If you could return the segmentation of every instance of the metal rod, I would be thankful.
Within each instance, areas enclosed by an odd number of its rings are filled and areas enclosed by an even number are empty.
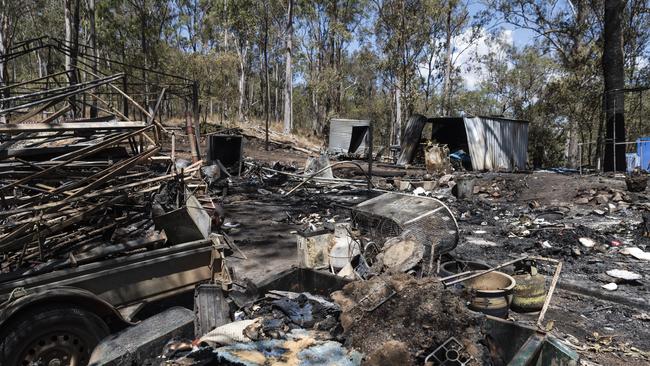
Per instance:
[[[105,84],[109,84],[113,81],[118,79],[122,77],[120,73],[118,75],[104,79],[98,79],[96,84],[88,85],[84,87],[79,87],[85,84],[75,84],[74,86],[68,87],[70,91],[58,94],[52,96],[46,97],[42,99],[11,107],[0,110],[0,114],[6,113],[20,109],[26,108],[51,101],[63,99],[65,98]]]
[[[57,73],[53,74],[46,75],[42,77],[22,82],[13,84],[5,85],[7,86],[0,87],[0,91],[28,84],[35,83],[35,82],[57,76],[68,72],[66,71],[62,71]]]
[[[580,163],[579,170],[579,174],[582,175],[583,173],[582,165],[583,167],[582,158],[582,144],[578,144],[579,154]]]
[[[123,95],[122,96],[128,100],[135,106],[139,109],[146,115],[150,118],[152,117],[151,113],[144,108],[133,99],[127,94],[123,91],[114,85],[110,83],[109,82],[109,86],[119,93]],[[85,72],[86,72],[95,77],[99,77],[99,75],[93,73],[85,69],[78,66],[76,66],[76,68]],[[122,78],[126,75],[122,74],[118,74],[121,76],[118,78]]]
[[[197,149],[197,142],[195,137],[194,130],[190,116],[189,110],[188,112],[187,110],[185,115],[186,119],[186,129],[188,137],[191,150],[192,160],[194,162],[196,162],[200,160]]]
[[[146,131],[151,127],[148,126],[127,134],[121,134],[116,137],[108,139],[96,145],[85,147],[74,152],[75,154],[67,160],[59,162],[58,164],[12,183],[0,187],[0,192],[6,191],[8,189],[27,182],[33,179],[37,178],[61,167],[93,154],[105,148],[121,141],[129,137],[137,135]]]
[[[444,282],[450,279],[455,278],[471,272],[466,272],[459,274],[452,275],[439,280],[445,285],[445,287],[461,282],[481,276],[494,271],[501,268],[529,258],[528,255],[520,258],[506,262],[494,267],[487,270],[482,271],[478,273],[475,273],[467,277],[457,279],[451,282]]]
[[[342,178],[331,178],[313,177],[312,180],[317,181],[337,183],[363,184],[367,184],[367,180],[344,179]],[[259,166],[260,169],[270,172],[286,175],[292,177],[303,179],[306,177],[299,174],[288,172],[281,171],[270,168]],[[251,162],[243,162],[243,164],[253,167],[259,167],[257,165]]]
[[[322,172],[329,168],[342,164],[350,164],[354,165],[360,169],[364,174],[368,180],[370,185],[372,185],[371,181],[371,177],[364,171],[360,164],[352,161],[340,161],[328,165],[325,167],[317,171],[308,177],[302,182],[293,188],[284,195],[288,196],[312,179]]]
[[[192,106],[194,129],[194,138],[196,142],[196,150],[197,156],[200,161],[201,158],[201,150],[200,143],[201,139],[200,124],[200,116],[199,93],[199,84],[197,80],[192,83]]]
[[[174,172],[175,170],[175,160],[176,142],[176,137],[175,132],[172,132],[171,135],[171,153],[170,155],[173,167]]]
[[[613,128],[613,139],[612,143],[613,165],[613,170],[615,174],[617,171],[616,161],[617,159],[617,153],[616,148],[617,150],[616,141],[617,143],[616,132],[616,125],[618,113],[617,115],[616,110],[617,112],[616,105],[616,98],[614,98],[614,105]]]
[[[558,282],[560,273],[562,268],[562,262],[558,261],[557,264],[554,276],[553,277],[551,285],[548,292],[543,306],[538,318],[537,326],[543,329],[542,322],[551,300],[554,291]]]
[[[5,102],[9,102],[28,98],[37,97],[42,95],[53,94],[58,92],[65,93],[72,91],[77,91],[77,89],[84,87],[88,85],[95,86],[96,83],[98,87],[102,83],[107,81],[109,82],[115,79],[122,77],[123,74],[114,74],[116,75],[109,76],[72,85],[44,90],[37,91],[32,93],[18,95],[11,97],[0,99],[0,101]]]

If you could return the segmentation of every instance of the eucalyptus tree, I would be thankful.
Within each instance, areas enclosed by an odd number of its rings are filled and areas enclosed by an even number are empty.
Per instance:
[[[346,73],[343,69],[344,58],[348,55],[350,45],[365,46],[359,43],[359,33],[363,27],[363,22],[367,16],[367,0],[324,0],[310,1],[302,0],[297,2],[297,9],[296,18],[298,30],[303,37],[299,44],[302,57],[300,61],[306,77],[307,88],[310,95],[310,105],[313,115],[311,126],[312,131],[317,135],[322,135],[325,131],[327,119],[332,115],[342,113],[341,105],[344,97]]]
[[[425,13],[430,8],[426,6],[427,1],[413,0],[373,0],[377,12],[377,16],[374,29],[377,43],[384,57],[383,68],[385,72],[384,82],[393,93],[395,109],[391,133],[391,144],[399,144],[401,140],[402,121],[405,115],[408,116],[414,112],[417,89],[417,72],[423,51],[429,42],[430,29],[422,24]]]
[[[568,158],[569,165],[576,166],[578,162],[578,142],[586,143],[583,152],[589,158],[599,158],[604,139],[611,140],[613,123],[610,113],[618,114],[620,120],[615,123],[620,130],[616,138],[623,138],[624,124],[622,109],[615,113],[606,104],[614,102],[614,98],[609,98],[610,102],[603,103],[603,95],[611,89],[616,89],[627,82],[636,83],[642,74],[643,66],[648,60],[647,48],[650,35],[645,31],[650,23],[647,0],[622,1],[586,0],[485,0],[486,4],[493,9],[497,9],[504,21],[532,33],[542,42],[541,47],[557,59],[562,68],[561,73],[564,86],[556,90],[566,96],[558,99],[565,101],[562,106],[569,124]],[[611,62],[613,58],[603,53],[615,52],[616,66]],[[619,79],[614,87],[605,77]],[[617,99],[618,108],[623,108],[624,100]],[[604,158],[609,159],[613,156],[609,149]],[[625,75],[619,76],[622,69]],[[620,152],[618,159],[623,158]],[[614,165],[609,161],[608,166]]]

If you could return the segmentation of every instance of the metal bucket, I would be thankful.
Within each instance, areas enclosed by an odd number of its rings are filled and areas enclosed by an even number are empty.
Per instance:
[[[488,315],[503,318],[507,318],[509,306],[511,299],[511,294],[516,282],[514,278],[502,272],[494,271],[462,282],[471,292],[471,297],[469,307],[472,310],[481,312]],[[472,273],[479,273],[479,271],[475,271]]]
[[[458,177],[456,180],[456,184],[451,192],[454,193],[458,199],[465,199],[469,198],[473,195],[473,191],[475,184],[475,179],[471,177]]]

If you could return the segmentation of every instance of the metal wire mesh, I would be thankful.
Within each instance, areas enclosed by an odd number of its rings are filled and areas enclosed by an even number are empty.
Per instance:
[[[407,234],[413,237],[427,248],[425,256],[429,256],[433,247],[436,255],[443,254],[455,248],[458,240],[458,234],[454,221],[449,213],[442,204],[436,201],[421,197],[387,193],[361,204],[355,208],[352,214],[353,221],[356,226],[364,231],[367,236],[378,243],[382,243],[388,238]]]

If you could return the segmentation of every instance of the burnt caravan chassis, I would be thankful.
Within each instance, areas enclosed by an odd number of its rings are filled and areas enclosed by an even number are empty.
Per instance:
[[[213,279],[215,271],[222,268],[222,248],[210,239],[204,239],[146,252],[33,276],[24,276],[16,280],[0,283],[0,365],[30,365],[40,359],[44,365],[85,365],[95,345],[104,337],[131,325],[127,311],[147,302],[158,300],[193,289],[196,284]]]

